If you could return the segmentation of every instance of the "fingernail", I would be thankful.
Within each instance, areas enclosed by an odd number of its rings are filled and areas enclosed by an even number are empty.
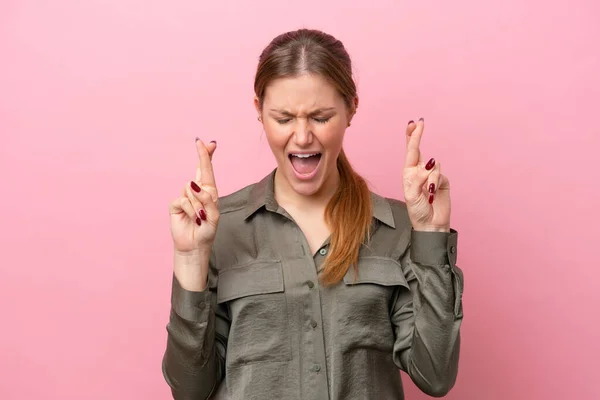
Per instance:
[[[429,204],[433,204],[432,203],[434,199],[434,196],[432,195],[430,195],[429,198]]]
[[[202,208],[200,211],[200,216],[202,220],[206,220],[206,214],[204,210]]]
[[[431,158],[428,162],[425,167],[426,170],[430,170],[434,167],[435,163],[435,159],[433,158]]]
[[[216,145],[217,142],[213,140],[213,141],[208,142],[210,143],[215,143]]]
[[[201,190],[201,188],[193,181],[191,181],[190,184],[192,189],[196,192],[200,192]]]
[[[435,192],[435,184],[433,183],[431,183],[429,187],[429,193],[433,193],[432,194]]]
[[[199,225],[201,225],[201,221],[200,218],[196,217],[196,221],[197,225],[201,226]]]
[[[195,139],[196,143],[199,139],[200,141],[199,137],[196,137]]]
[[[411,125],[409,124],[414,123],[414,120],[410,120],[407,125]]]
[[[419,121],[423,121],[424,123],[424,118],[421,117],[419,120]]]

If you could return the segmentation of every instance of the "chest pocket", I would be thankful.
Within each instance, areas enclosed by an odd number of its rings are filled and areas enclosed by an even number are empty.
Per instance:
[[[260,362],[278,362],[291,360],[291,345],[289,333],[288,311],[286,299],[282,266],[280,261],[274,260],[257,260],[249,263],[219,271],[217,290],[217,303],[227,303],[230,313],[231,323],[227,347],[227,363],[231,366],[242,365]]]
[[[339,308],[344,311],[339,314],[339,322],[342,328],[339,333],[339,340],[348,348],[368,348],[377,350],[388,351],[392,349],[394,341],[394,332],[390,317],[391,305],[394,292],[400,285],[409,291],[409,286],[399,263],[391,258],[375,256],[360,257],[358,264],[358,275],[352,266],[343,278],[344,285],[340,285],[338,296]]]
[[[344,277],[344,281],[346,285],[351,285],[365,283],[369,283],[384,286],[402,286],[409,287],[400,264],[395,260],[391,258],[376,256],[359,257],[358,268],[358,274],[357,276],[354,268],[349,268]]]

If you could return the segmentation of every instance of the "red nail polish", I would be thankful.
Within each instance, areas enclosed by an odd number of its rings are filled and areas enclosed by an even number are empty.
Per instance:
[[[429,198],[429,204],[433,204],[432,203],[434,199],[434,196],[432,195],[430,195]]]
[[[207,218],[206,219],[206,214],[204,210],[202,208],[200,211],[200,216],[202,220],[206,220]]]
[[[195,140],[196,143],[199,139],[200,141],[199,137],[196,137]]]
[[[424,123],[424,118],[420,118],[419,121],[423,121]]]
[[[433,194],[435,191],[435,184],[433,183],[431,183],[429,187],[429,193]]]
[[[201,225],[201,221],[200,218],[196,217],[196,221],[197,225],[201,226],[199,225]]]
[[[216,145],[217,142],[213,140],[213,141],[208,142],[210,143],[215,143]]]
[[[411,125],[409,124],[414,123],[414,120],[410,120],[407,125]]]
[[[435,163],[435,159],[433,158],[431,158],[428,162],[425,167],[426,170],[430,170],[434,167]]]
[[[201,188],[193,181],[192,180],[190,184],[192,189],[196,192],[200,192],[201,190]]]

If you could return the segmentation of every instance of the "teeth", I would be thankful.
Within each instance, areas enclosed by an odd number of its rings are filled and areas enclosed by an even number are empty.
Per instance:
[[[307,158],[313,156],[315,156],[319,153],[315,153],[311,154],[290,154],[293,156],[300,158]]]

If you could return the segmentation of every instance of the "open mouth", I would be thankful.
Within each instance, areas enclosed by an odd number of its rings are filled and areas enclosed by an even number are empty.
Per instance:
[[[292,153],[288,155],[292,165],[292,166],[297,176],[304,179],[311,178],[316,172],[321,159],[322,153],[299,154],[301,153]]]

